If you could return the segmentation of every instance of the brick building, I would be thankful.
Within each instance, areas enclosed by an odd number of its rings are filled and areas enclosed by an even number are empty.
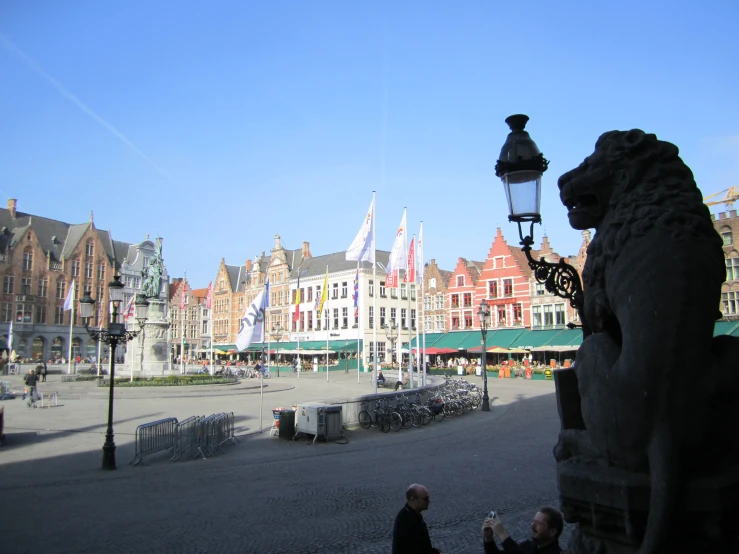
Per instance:
[[[446,305],[448,312],[447,316],[448,330],[453,330],[473,329],[475,322],[477,309],[474,304],[475,288],[483,263],[468,260],[464,258],[458,258],[458,262],[449,279],[446,292],[447,300]]]
[[[178,361],[183,352],[186,359],[196,358],[195,351],[199,348],[201,319],[200,312],[201,308],[194,292],[186,278],[173,278],[169,285],[169,312],[170,334],[172,349],[172,359]]]
[[[711,215],[714,227],[722,239],[726,268],[726,280],[722,286],[721,295],[721,304],[720,309],[722,313],[723,319],[732,319],[739,318],[739,253],[735,239],[739,239],[739,220],[736,209]]]
[[[0,321],[4,323],[0,337],[4,343],[8,342],[9,322],[13,321],[13,348],[21,357],[51,359],[68,358],[71,312],[63,309],[64,301],[73,282],[75,286],[75,319],[72,332],[72,355],[84,357],[96,355],[97,345],[82,326],[77,301],[87,292],[96,300],[95,313],[92,324],[96,325],[102,310],[102,325],[107,326],[108,285],[133,245],[112,239],[111,231],[96,229],[92,213],[87,223],[71,224],[18,211],[17,199],[9,199],[7,209],[0,209],[0,272],[4,281],[0,299]],[[107,356],[107,347],[102,351],[102,356]]]
[[[431,259],[426,265],[424,269],[424,295],[422,299],[419,294],[418,310],[421,310],[421,303],[423,303],[424,313],[424,321],[422,322],[421,331],[440,333],[444,332],[448,329],[447,306],[446,298],[447,288],[452,275],[451,271],[443,270],[438,267],[435,259]]]

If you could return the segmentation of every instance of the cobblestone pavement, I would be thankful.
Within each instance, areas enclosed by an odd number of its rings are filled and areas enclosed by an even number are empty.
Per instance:
[[[552,449],[559,426],[552,383],[493,380],[490,397],[496,396],[491,413],[476,412],[421,428],[381,434],[377,429],[346,431],[348,444],[280,440],[263,434],[248,434],[256,429],[253,397],[258,394],[250,383],[204,391],[123,389],[116,399],[116,432],[118,472],[98,470],[104,431],[101,415],[108,403],[103,391],[82,384],[50,384],[55,388],[66,387],[62,407],[45,410],[19,409],[20,400],[4,401],[8,439],[0,451],[0,552],[134,552],[389,553],[393,518],[404,502],[404,491],[411,482],[426,484],[433,500],[425,515],[434,545],[449,553],[481,553],[480,525],[486,512],[496,509],[514,538],[526,538],[533,513],[543,504],[558,504]],[[142,468],[126,465],[133,455],[129,431],[141,422],[167,416],[230,410],[235,405],[243,436],[220,457],[168,464],[166,455],[150,457]],[[356,392],[356,375],[333,378],[330,390],[316,377],[270,382],[272,400],[283,405]]]

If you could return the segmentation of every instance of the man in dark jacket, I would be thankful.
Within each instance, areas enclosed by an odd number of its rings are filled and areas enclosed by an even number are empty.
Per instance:
[[[27,405],[29,408],[36,407],[35,401],[36,389],[36,385],[39,379],[32,368],[24,378],[24,381],[26,385],[28,393]]]
[[[428,509],[430,502],[430,496],[428,491],[423,485],[413,484],[406,490],[406,504],[396,516],[393,529],[392,554],[441,554],[441,551],[432,547],[427,527],[420,512]]]
[[[500,541],[504,554],[559,554],[561,550],[558,541],[563,529],[563,518],[559,510],[547,506],[540,509],[535,515],[531,525],[531,538],[518,543],[511,538],[497,515],[484,521],[482,529],[485,554],[494,554],[500,552],[494,541],[494,536]]]

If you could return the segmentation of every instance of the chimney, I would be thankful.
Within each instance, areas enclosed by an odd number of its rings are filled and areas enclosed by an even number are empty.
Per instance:
[[[14,220],[16,217],[17,199],[8,199],[8,201],[7,208],[10,213],[11,216]]]
[[[305,241],[302,244],[301,254],[302,252],[302,258],[312,258],[309,247],[309,242]]]
[[[245,264],[246,270],[246,272],[249,272],[252,268],[252,260],[248,259],[247,259]]]
[[[735,210],[730,210],[729,213],[729,218],[735,218],[737,214],[737,211]]]
[[[278,250],[281,248],[281,243],[279,234],[276,234],[274,238],[275,240],[274,247],[273,251]]]

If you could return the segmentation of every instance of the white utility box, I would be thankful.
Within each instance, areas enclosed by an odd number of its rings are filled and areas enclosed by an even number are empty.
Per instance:
[[[342,438],[342,405],[331,405],[316,403],[307,403],[305,404],[298,404],[297,408],[295,429],[296,433],[302,433],[314,435],[314,444],[319,436],[324,436],[328,441]]]

